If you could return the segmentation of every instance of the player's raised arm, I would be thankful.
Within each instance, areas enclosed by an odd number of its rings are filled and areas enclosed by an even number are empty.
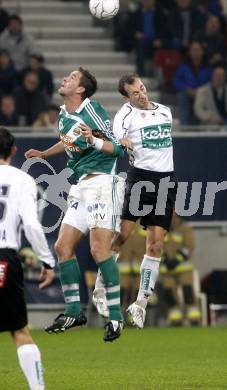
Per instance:
[[[65,150],[64,146],[60,140],[59,142],[58,142],[49,148],[43,151],[38,150],[34,149],[29,149],[29,150],[25,152],[25,157],[28,159],[34,157],[45,159],[47,159],[50,157],[63,153]]]
[[[120,156],[122,152],[121,149],[121,145],[117,143],[115,143],[111,140],[103,140],[102,138],[98,138],[92,135],[92,129],[85,124],[81,123],[79,126],[81,130],[82,135],[86,138],[88,144],[90,144],[94,149],[107,153],[118,156],[119,154]]]

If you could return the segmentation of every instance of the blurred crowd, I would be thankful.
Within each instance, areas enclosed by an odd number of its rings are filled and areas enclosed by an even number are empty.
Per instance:
[[[45,60],[42,54],[37,52],[35,43],[30,34],[23,31],[23,22],[20,16],[16,15],[8,15],[5,10],[0,9],[0,121],[1,125],[10,126],[32,126],[36,127],[45,126],[56,131],[56,127],[59,108],[51,103],[54,90],[53,76],[50,70],[45,67]]]
[[[226,75],[227,47],[227,0],[122,0],[120,11],[114,19],[114,27],[115,49],[119,51],[124,51],[134,54],[137,73],[141,76],[159,78],[159,87],[163,92],[168,91],[177,102],[180,124],[185,125],[205,124],[214,125],[223,125],[227,123],[227,98]]]
[[[155,78],[158,82],[158,88],[161,92],[164,104],[177,105],[176,115],[181,125],[211,125],[218,126],[227,124],[227,97],[226,74],[227,50],[227,0],[120,0],[120,12],[113,20],[113,32],[116,51],[124,51],[131,55],[135,61],[136,72],[142,77]],[[9,15],[0,5],[0,121],[2,125],[11,126],[46,126],[51,130],[56,128],[58,112],[58,107],[52,104],[52,100],[54,89],[53,75],[45,65],[45,58],[37,49],[31,34],[27,34],[23,28],[23,21],[19,15]],[[166,99],[167,93],[170,100]]]

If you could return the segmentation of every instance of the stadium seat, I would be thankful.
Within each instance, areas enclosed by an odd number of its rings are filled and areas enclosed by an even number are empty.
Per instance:
[[[182,58],[180,53],[177,50],[173,49],[158,49],[155,54],[154,58],[154,62],[156,66],[161,72],[162,77],[164,86],[166,87],[170,87],[173,76],[176,70],[176,69],[181,62]]]

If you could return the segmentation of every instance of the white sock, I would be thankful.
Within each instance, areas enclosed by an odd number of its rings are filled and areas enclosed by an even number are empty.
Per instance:
[[[100,293],[101,294],[105,294],[105,290],[104,283],[100,270],[99,269],[97,275],[96,279],[94,293],[95,295]]]
[[[97,275],[96,281],[95,284],[94,295],[98,295],[99,294],[101,295],[106,293],[106,292],[103,279],[99,268]],[[115,255],[115,261],[117,261],[117,260],[119,256],[120,255],[115,252],[112,254]]]
[[[36,344],[27,344],[19,347],[18,346],[17,352],[20,365],[23,372],[29,384],[30,390],[43,390],[45,389],[43,376],[43,371],[40,352]]]
[[[141,278],[140,281],[140,285],[138,294],[137,298],[137,302],[144,308],[146,308],[148,299],[153,292],[159,273],[159,267],[161,259],[161,258],[152,257],[147,255],[144,255],[143,261],[142,261],[140,269]]]

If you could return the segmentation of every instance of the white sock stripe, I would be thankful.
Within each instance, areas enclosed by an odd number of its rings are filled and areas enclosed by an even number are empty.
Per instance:
[[[111,300],[107,299],[107,304],[109,308],[109,306],[120,305],[120,296],[119,298],[109,299]]]
[[[77,290],[79,289],[79,285],[78,283],[75,283],[71,284],[66,284],[62,285],[62,288],[63,292],[73,290]]]
[[[65,302],[68,303],[75,302],[79,302],[80,301],[80,297],[78,296],[73,296],[71,297],[65,297]]]
[[[120,286],[118,285],[116,286],[110,287],[106,287],[106,292],[109,293],[120,292]]]
[[[149,256],[145,254],[144,257],[145,260],[159,262],[159,264],[161,260],[161,256],[160,258]]]

